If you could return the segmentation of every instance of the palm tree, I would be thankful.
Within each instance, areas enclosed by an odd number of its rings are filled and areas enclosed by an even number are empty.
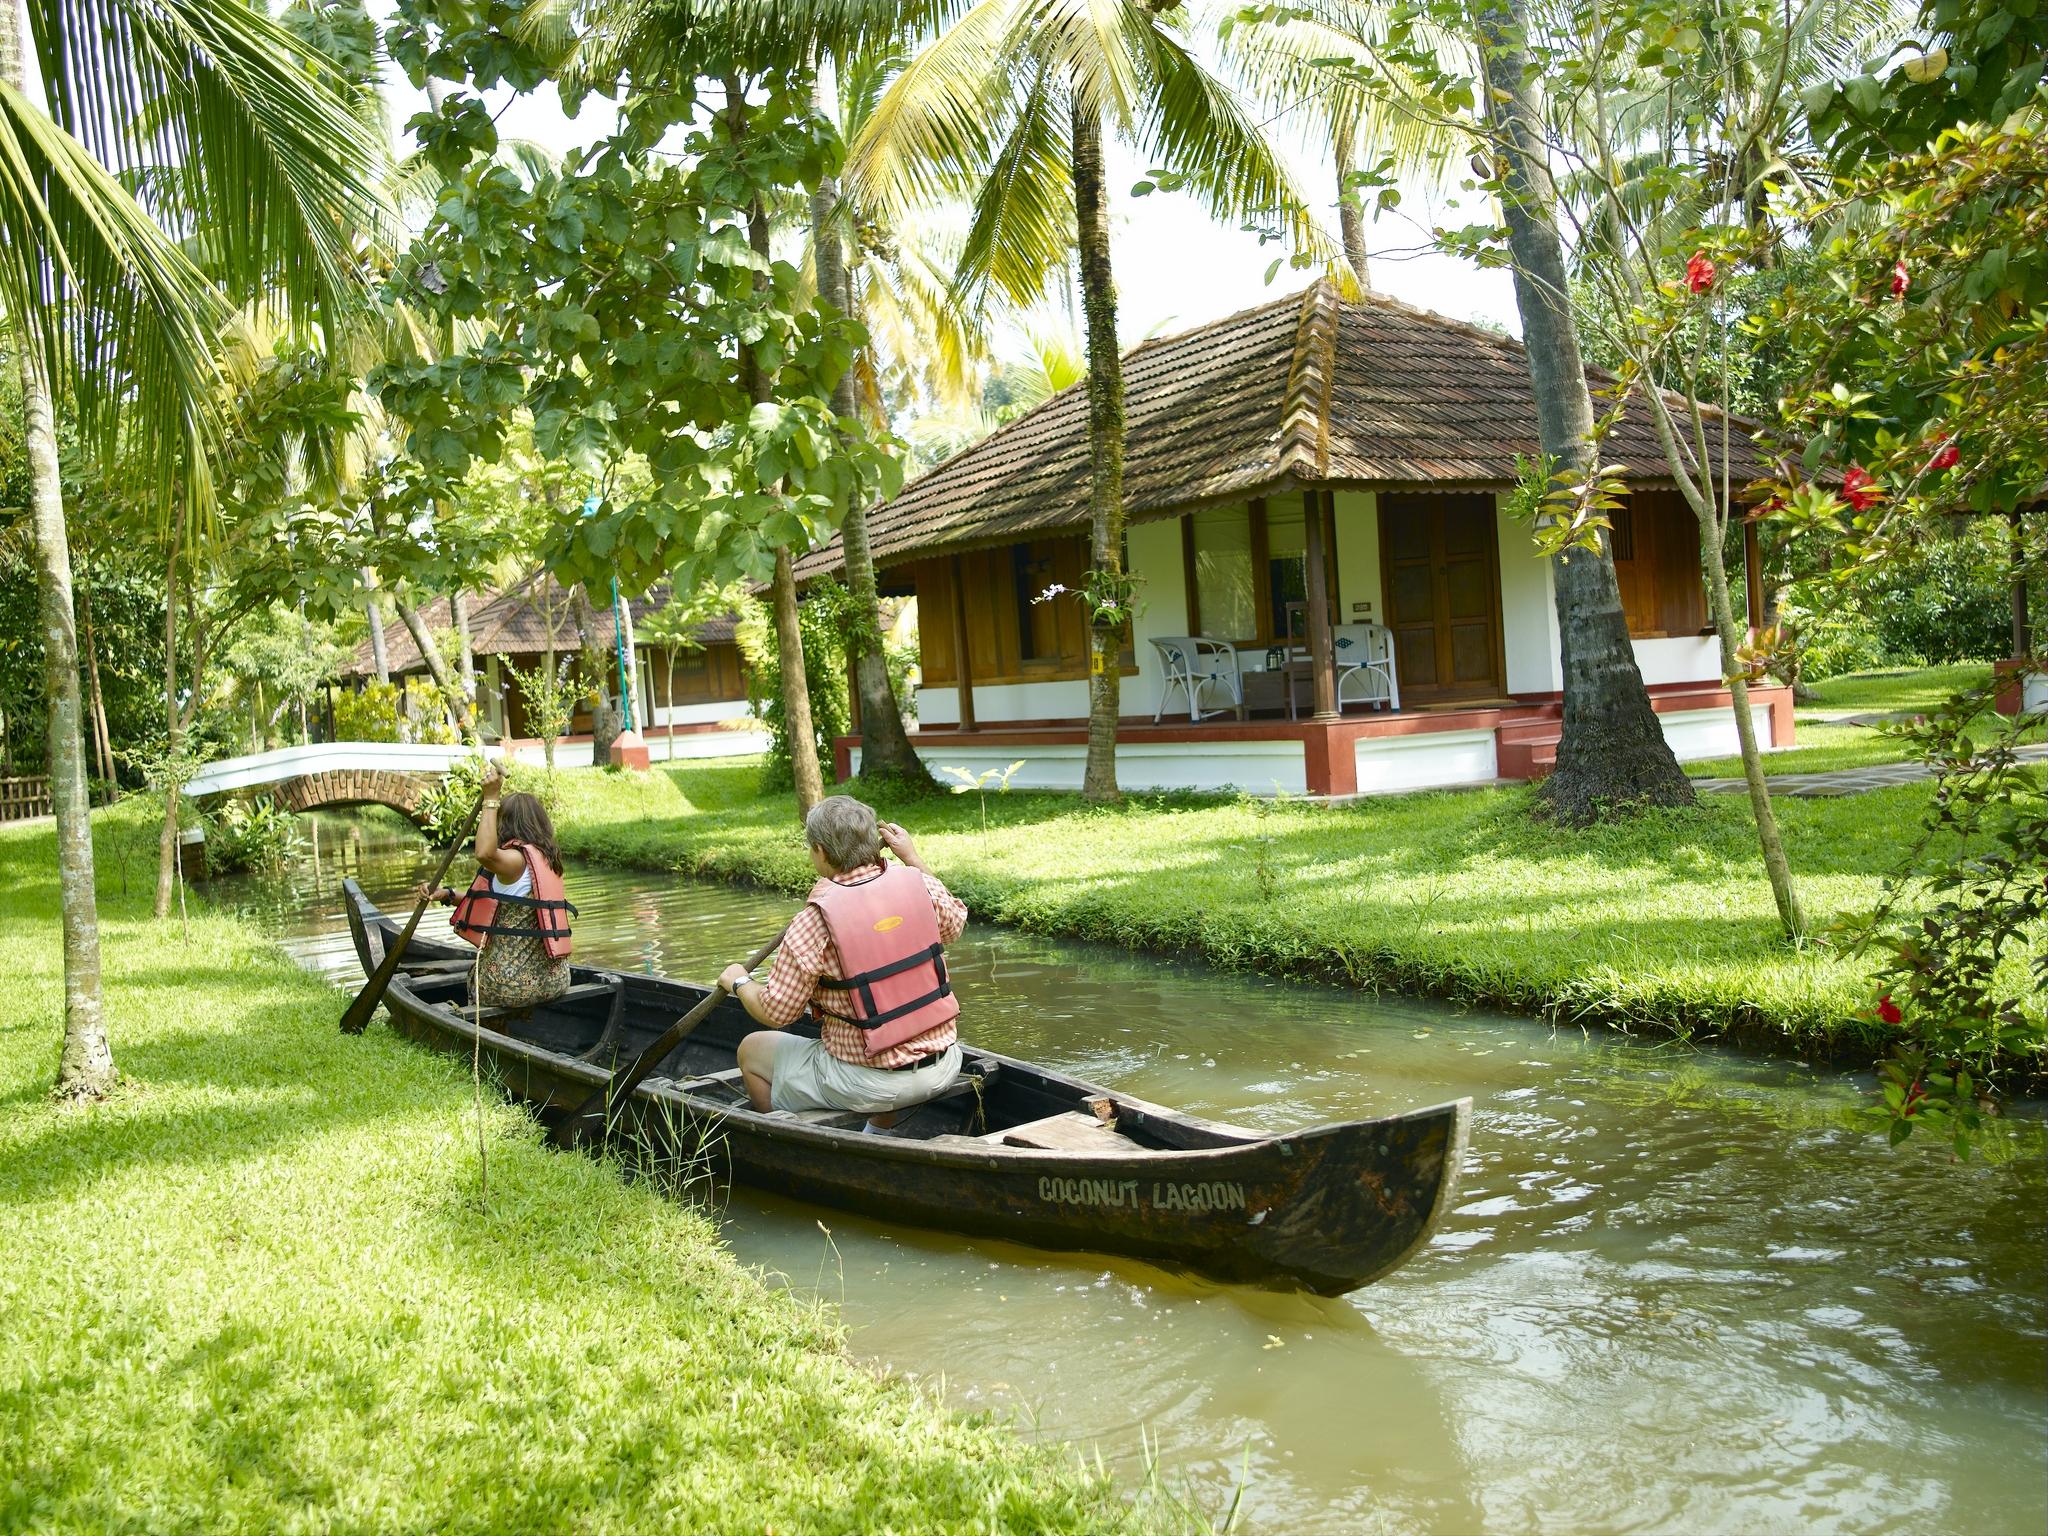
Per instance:
[[[17,335],[36,542],[66,975],[65,1039],[56,1088],[65,1097],[99,1097],[115,1077],[101,994],[91,832],[86,794],[71,566],[57,454],[56,401],[61,390],[87,444],[103,461],[123,452],[140,471],[165,517],[182,505],[195,540],[210,525],[213,493],[207,451],[224,433],[216,403],[215,339],[234,299],[274,290],[297,320],[341,321],[354,280],[345,231],[375,214],[364,189],[377,148],[350,115],[324,64],[283,28],[235,0],[27,0],[28,29],[12,0],[0,7],[0,306]],[[32,60],[49,106],[40,110],[26,94]],[[121,173],[135,173],[151,208],[124,187]]]
[[[1487,115],[1504,165],[1502,204],[1543,452],[1562,486],[1581,482],[1593,460],[1594,417],[1568,286],[1547,142],[1522,50],[1529,26],[1524,0],[1475,0],[1472,17],[1479,36]],[[1565,550],[1552,561],[1563,664],[1563,721],[1555,768],[1540,791],[1562,820],[1591,821],[1606,804],[1688,805],[1695,798],[1651,706],[1626,626],[1612,554],[1596,528],[1593,548]]]
[[[1091,450],[1090,725],[1084,796],[1099,801],[1116,799],[1115,747],[1120,695],[1119,660],[1131,597],[1122,562],[1124,413],[1104,155],[1105,131],[1176,172],[1216,217],[1234,222],[1277,217],[1299,245],[1326,246],[1284,168],[1241,98],[1198,59],[1179,29],[1185,12],[1116,0],[977,0],[899,74],[882,96],[848,159],[848,179],[863,195],[897,211],[945,198],[964,185],[973,187],[973,217],[961,259],[962,280],[1026,307],[1067,271],[1067,252],[1078,245],[1087,348]]]
[[[1372,169],[1438,178],[1459,151],[1464,138],[1451,124],[1397,108],[1403,82],[1393,80],[1371,90],[1359,82],[1361,70],[1384,74],[1394,68],[1379,50],[1385,41],[1390,8],[1347,0],[1309,0],[1280,20],[1254,25],[1226,24],[1222,31],[1223,57],[1252,93],[1279,116],[1305,110],[1329,138],[1335,162],[1341,242],[1346,261],[1361,288],[1371,288],[1369,258],[1364,235],[1365,215],[1353,181],[1365,156],[1373,156]],[[1459,45],[1448,37],[1436,37],[1438,53],[1458,52]]]

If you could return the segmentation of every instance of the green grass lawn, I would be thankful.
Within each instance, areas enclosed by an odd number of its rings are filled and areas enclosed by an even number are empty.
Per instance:
[[[1988,663],[1967,663],[1947,666],[1884,670],[1845,674],[1812,685],[1814,700],[1803,708],[1865,712],[1927,712],[1937,707],[1953,694],[1986,681],[1992,669]]]
[[[237,921],[195,912],[189,940],[148,918],[103,865],[105,959],[114,1047],[125,1081],[110,1102],[78,1112],[47,1099],[62,1027],[53,843],[49,829],[0,828],[0,1147],[0,1531],[934,1532],[1122,1530],[1147,1521],[1065,1455],[1035,1449],[857,1365],[841,1352],[830,1318],[766,1287],[728,1257],[708,1220],[587,1158],[544,1150],[528,1118],[487,1095],[482,1113],[489,1200],[483,1201],[477,1113],[463,1064],[409,1045],[379,1025],[357,1040],[335,1031],[341,1000]]]
[[[1848,674],[1814,685],[1815,701],[1797,710],[1794,747],[1765,753],[1766,771],[1771,774],[1809,773],[1862,767],[1907,760],[1913,753],[1898,737],[1880,728],[1831,723],[1813,711],[1851,711],[1859,713],[1923,713],[1932,711],[1954,693],[1987,680],[1991,669],[1987,663],[1906,670]],[[1693,777],[1739,777],[1743,771],[1739,755],[1688,762],[1684,770]],[[2021,739],[2031,741],[2048,740],[2048,730],[2037,724],[2027,727]],[[1990,719],[1971,729],[1980,739],[1994,727]]]
[[[1528,790],[1504,789],[1369,799],[1340,807],[1192,797],[1132,797],[1121,809],[1088,809],[1070,795],[989,795],[985,834],[976,795],[881,799],[883,813],[912,827],[933,866],[985,920],[1286,975],[1394,989],[1654,1032],[1729,1036],[1777,1050],[1866,1058],[1885,1042],[1883,1028],[1861,1014],[1875,1002],[1868,964],[1827,947],[1797,953],[1780,940],[1745,801],[1735,796],[1578,833],[1530,819]],[[791,796],[759,794],[757,762],[661,766],[645,777],[592,772],[564,776],[559,821],[565,850],[573,857],[803,890],[810,879]],[[1822,925],[1870,904],[1915,824],[1927,790],[1917,785],[1842,800],[1784,802],[1783,827],[1807,911]]]

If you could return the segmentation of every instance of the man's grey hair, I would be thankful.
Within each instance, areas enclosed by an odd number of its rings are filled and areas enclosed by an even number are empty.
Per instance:
[[[818,848],[836,871],[843,872],[877,862],[880,857],[880,841],[875,812],[867,805],[849,796],[835,795],[821,800],[808,814],[805,821],[806,837],[810,844]]]

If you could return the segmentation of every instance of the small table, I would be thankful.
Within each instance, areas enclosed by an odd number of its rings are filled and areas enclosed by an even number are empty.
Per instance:
[[[1311,698],[1313,693],[1313,667],[1308,659],[1286,661],[1279,666],[1241,672],[1242,705],[1239,712],[1240,720],[1252,709],[1286,709],[1290,720],[1298,719],[1299,687],[1308,685]]]

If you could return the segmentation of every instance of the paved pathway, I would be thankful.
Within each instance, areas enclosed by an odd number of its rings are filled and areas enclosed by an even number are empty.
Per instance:
[[[1767,775],[1767,782],[1773,795],[1807,798],[1837,797],[1921,781],[1932,776],[1932,772],[1924,763],[1910,761],[1820,772]],[[1739,777],[1694,780],[1695,789],[1704,793],[1746,793],[1746,781]],[[2048,742],[2018,746],[2015,756],[2024,761],[2048,761]]]

